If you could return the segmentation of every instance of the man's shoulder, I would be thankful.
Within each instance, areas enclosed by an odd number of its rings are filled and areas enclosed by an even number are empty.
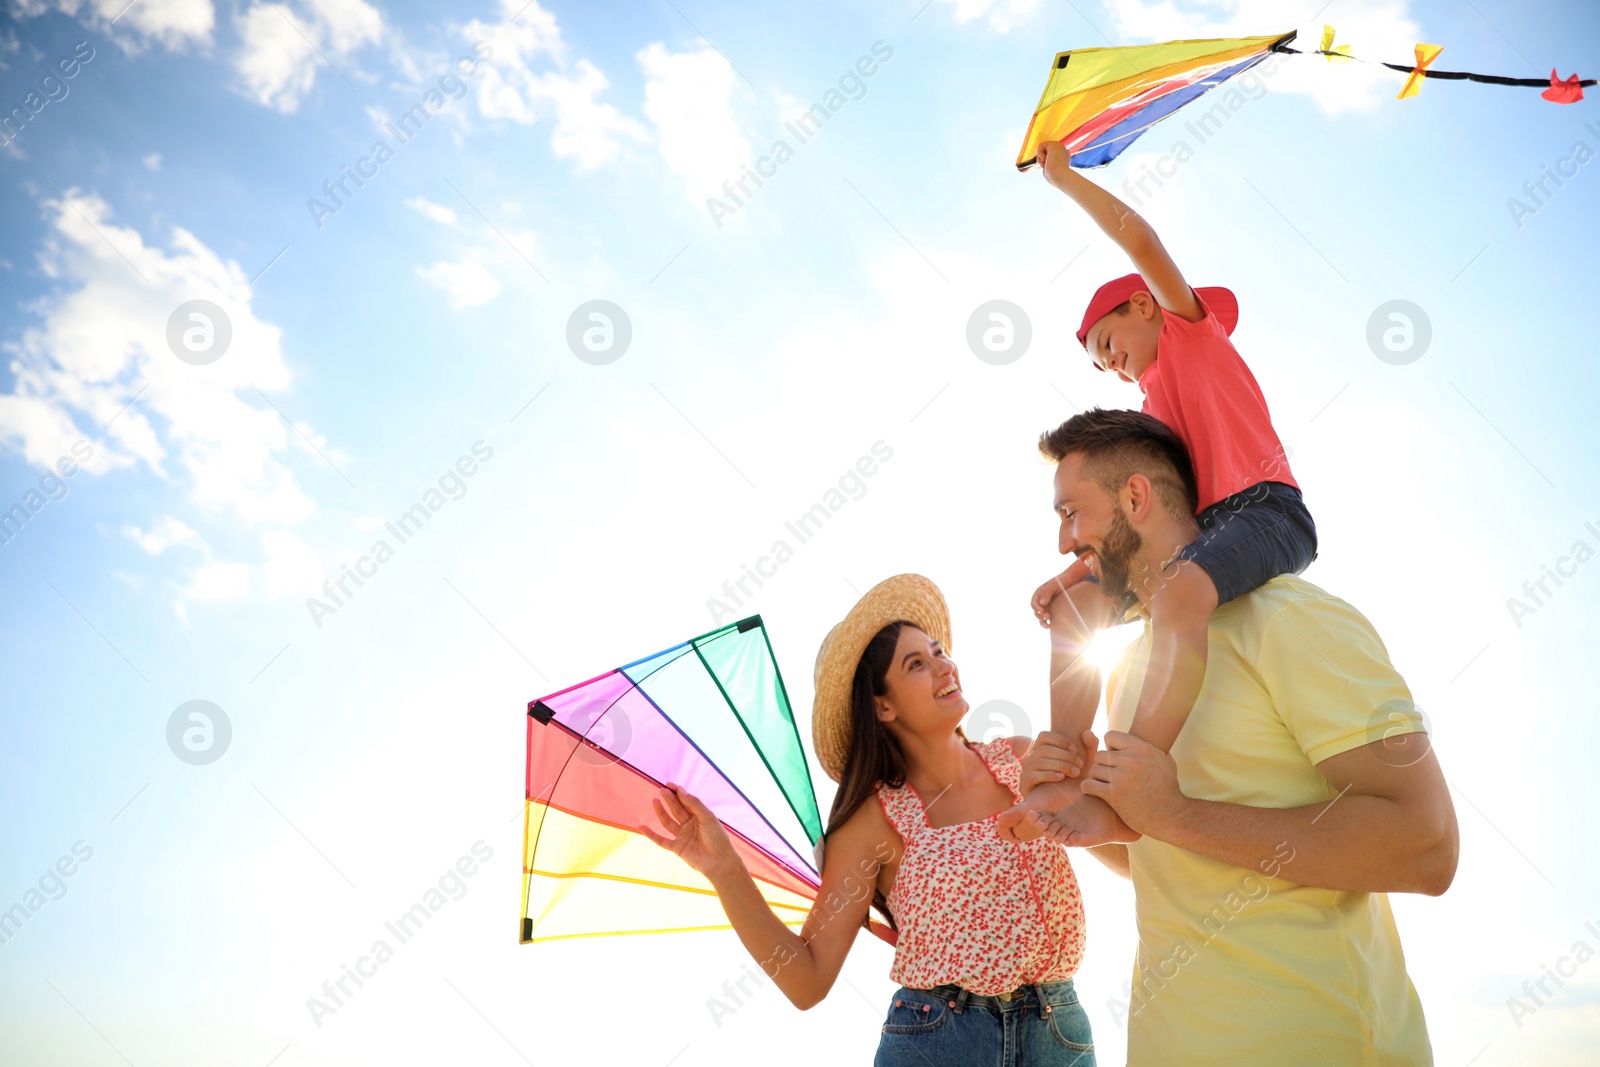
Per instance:
[[[1298,575],[1292,574],[1280,574],[1256,589],[1235,599],[1256,609],[1264,605],[1280,607],[1292,604],[1311,603],[1326,601],[1338,603],[1345,603],[1320,587]]]
[[[1273,578],[1263,585],[1217,609],[1212,620],[1242,635],[1262,636],[1275,625],[1283,624],[1344,629],[1354,624],[1371,631],[1371,624],[1353,605],[1297,575],[1285,574]]]

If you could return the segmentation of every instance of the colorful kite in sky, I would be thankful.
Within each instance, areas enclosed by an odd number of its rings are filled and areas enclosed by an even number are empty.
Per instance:
[[[523,943],[569,938],[731,928],[709,881],[639,831],[641,824],[665,834],[651,806],[661,786],[672,781],[697,796],[719,817],[769,905],[787,924],[801,925],[818,891],[818,871],[810,860],[823,829],[793,712],[761,618],[756,615],[528,704],[524,887],[521,938]]]
[[[1028,128],[1017,162],[1019,170],[1035,165],[1040,141],[1064,141],[1075,168],[1103,167],[1123,151],[1149,127],[1229,79],[1245,72],[1274,53],[1323,55],[1329,62],[1342,63],[1355,59],[1348,45],[1334,46],[1334,29],[1325,25],[1320,47],[1307,53],[1288,46],[1296,32],[1261,37],[1182,41],[1114,48],[1087,48],[1061,52],[1055,57],[1047,85]],[[1581,80],[1575,74],[1563,81],[1553,68],[1549,81],[1430,69],[1442,47],[1418,43],[1414,65],[1380,64],[1408,75],[1398,98],[1415,97],[1424,78],[1474,81],[1498,85],[1543,87],[1543,98],[1562,105],[1583,99],[1582,88],[1596,84],[1595,79]]]

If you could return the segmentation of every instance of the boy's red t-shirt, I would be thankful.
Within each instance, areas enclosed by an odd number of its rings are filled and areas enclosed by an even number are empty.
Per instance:
[[[1137,383],[1146,396],[1142,411],[1163,421],[1178,434],[1189,450],[1197,481],[1200,510],[1263,481],[1276,481],[1299,488],[1290,471],[1284,449],[1272,425],[1264,395],[1218,319],[1196,293],[1206,316],[1192,323],[1164,308],[1157,357]]]

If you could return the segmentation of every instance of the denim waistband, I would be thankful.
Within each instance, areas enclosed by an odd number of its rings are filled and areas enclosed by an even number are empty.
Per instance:
[[[1264,480],[1252,484],[1224,499],[1253,496],[1258,498],[1263,495],[1281,497],[1302,498],[1302,493],[1297,487],[1284,482],[1269,480]]]
[[[943,1000],[959,1014],[968,1007],[988,1008],[995,1011],[1016,1010],[1030,1003],[1045,1008],[1064,999],[1075,999],[1072,979],[1022,985],[1010,992],[992,995],[977,994],[958,985],[946,984],[920,991]]]
[[[1286,483],[1262,480],[1205,507],[1198,514],[1203,519],[1209,513],[1224,511],[1238,511],[1248,506],[1264,506],[1283,511],[1308,514],[1302,493],[1299,489]]]

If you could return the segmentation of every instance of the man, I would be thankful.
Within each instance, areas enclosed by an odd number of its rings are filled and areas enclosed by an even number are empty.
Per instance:
[[[1127,1017],[1129,1065],[1432,1064],[1431,1048],[1418,996],[1410,983],[1387,892],[1444,893],[1454,877],[1458,854],[1457,823],[1446,783],[1407,688],[1370,623],[1353,607],[1294,575],[1281,576],[1217,609],[1209,622],[1207,664],[1199,699],[1169,754],[1126,733],[1151,651],[1147,604],[1175,555],[1199,532],[1192,513],[1193,477],[1169,428],[1139,412],[1090,410],[1041,436],[1041,451],[1056,462],[1054,486],[1063,552],[1094,559],[1097,577],[1110,597],[1129,596],[1129,617],[1144,616],[1145,633],[1113,671],[1108,690],[1110,734],[1081,785],[1084,805],[1107,804],[1140,839],[1092,849],[1099,859],[1133,881],[1140,941]],[[1034,780],[1074,784],[1036,769],[1061,754],[1045,737],[1030,759]],[[1047,813],[1035,816],[1046,833],[1059,830]]]

